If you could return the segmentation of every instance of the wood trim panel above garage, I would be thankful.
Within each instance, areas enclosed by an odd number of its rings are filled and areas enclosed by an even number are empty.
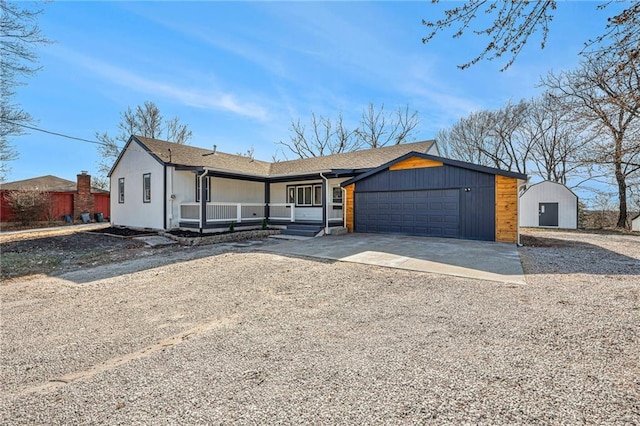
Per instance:
[[[397,170],[402,170],[419,168],[438,167],[444,166],[442,162],[436,161],[429,159],[418,157],[411,157],[394,164],[392,164],[388,169],[392,171]]]

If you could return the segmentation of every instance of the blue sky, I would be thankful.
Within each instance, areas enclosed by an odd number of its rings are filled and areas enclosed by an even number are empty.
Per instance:
[[[421,19],[437,19],[451,2],[434,5],[427,1],[413,2],[56,2],[46,4],[39,21],[44,35],[56,43],[38,48],[42,70],[18,91],[17,101],[37,119],[38,128],[92,140],[96,131],[116,134],[121,112],[149,100],[155,102],[166,119],[176,115],[194,131],[190,144],[201,147],[217,146],[219,151],[238,153],[253,147],[257,159],[270,160],[278,148],[277,142],[288,137],[291,118],[306,121],[311,112],[333,116],[342,111],[347,125],[355,123],[368,103],[384,104],[386,111],[407,105],[419,112],[421,120],[416,140],[433,139],[438,131],[474,110],[497,108],[509,100],[533,97],[542,90],[535,86],[544,73],[575,67],[583,42],[601,32],[612,10],[597,11],[597,2],[560,2],[549,36],[547,49],[539,50],[539,38],[532,39],[528,48],[508,71],[500,72],[503,62],[485,62],[463,71],[455,68],[485,47],[481,38],[470,36],[454,42],[447,33],[425,46],[420,40],[428,33]],[[83,169],[95,175],[99,159],[97,146],[32,131],[13,140],[21,158],[11,163],[10,181],[50,174],[71,180]]]

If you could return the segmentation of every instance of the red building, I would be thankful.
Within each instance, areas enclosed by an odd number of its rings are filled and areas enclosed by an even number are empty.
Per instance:
[[[50,175],[18,181],[5,183],[0,186],[0,222],[10,222],[15,220],[15,215],[4,194],[13,191],[25,191],[34,190],[45,191],[51,195],[51,210],[42,213],[41,221],[45,221],[51,218],[55,220],[63,220],[68,215],[75,221],[80,220],[81,213],[89,213],[92,220],[95,213],[101,213],[105,219],[110,217],[110,195],[109,191],[91,187],[91,176],[84,171],[77,175],[77,182],[71,181]]]

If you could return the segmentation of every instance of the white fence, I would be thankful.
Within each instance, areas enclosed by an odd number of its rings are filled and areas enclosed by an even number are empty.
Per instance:
[[[288,220],[295,223],[295,204],[287,203],[273,203],[269,205],[269,219],[274,220]]]
[[[206,222],[223,222],[234,221],[238,223],[250,220],[261,220],[265,218],[265,212],[266,204],[262,203],[235,203],[213,202],[206,203]],[[198,222],[200,219],[200,203],[182,203],[180,206],[180,220],[187,222]]]
[[[208,202],[206,205],[206,222],[225,222],[234,221],[238,223],[251,220],[261,220],[266,217],[265,213],[267,204],[261,203],[240,203]],[[269,220],[281,220],[295,222],[295,214],[296,209],[295,204],[287,203],[273,203],[269,205]],[[198,222],[200,219],[200,203],[194,202],[189,203],[182,203],[180,206],[180,220],[186,222]],[[332,203],[328,203],[328,220],[333,221],[342,220],[343,216],[342,204]]]

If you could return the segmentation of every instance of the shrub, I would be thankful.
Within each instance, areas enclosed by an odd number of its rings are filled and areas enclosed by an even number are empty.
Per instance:
[[[5,194],[5,198],[8,204],[13,211],[16,219],[24,226],[28,226],[32,222],[37,221],[44,217],[47,220],[52,221],[52,200],[50,192],[36,188],[31,189],[26,189],[10,191]]]

